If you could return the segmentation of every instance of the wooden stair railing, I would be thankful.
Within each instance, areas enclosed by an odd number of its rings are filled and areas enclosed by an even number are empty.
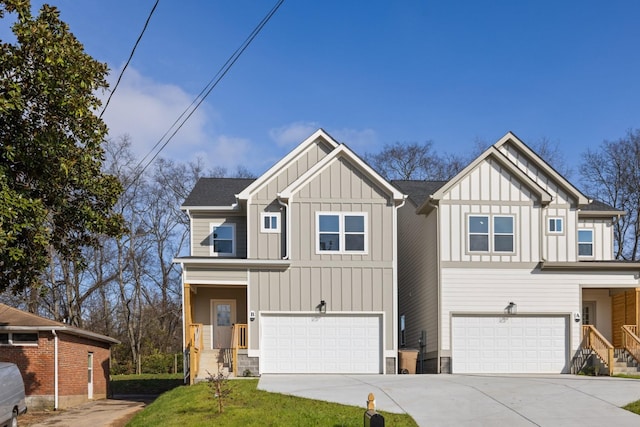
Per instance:
[[[199,366],[202,348],[203,348],[203,324],[199,323],[189,325],[189,332],[187,345],[186,345],[189,356],[189,384],[192,385],[199,370]]]
[[[623,347],[636,361],[640,363],[640,339],[637,335],[638,330],[637,325],[622,325],[622,333]]]
[[[600,359],[607,365],[610,376],[613,375],[614,359],[614,346],[605,338],[600,333],[593,325],[583,325],[582,327],[583,337],[587,339],[583,341],[584,345],[593,350]]]
[[[247,324],[234,324],[232,328],[232,364],[234,375],[237,376],[238,374],[237,370],[238,350],[247,348]]]

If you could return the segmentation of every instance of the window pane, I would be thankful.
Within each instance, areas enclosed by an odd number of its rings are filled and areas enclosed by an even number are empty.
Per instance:
[[[216,322],[217,326],[231,326],[231,308],[229,304],[218,304],[216,308],[216,314],[217,318]]]
[[[271,217],[267,216],[265,216],[264,219],[264,226],[263,224],[264,229],[268,229],[272,228],[271,225]]]
[[[513,236],[509,235],[495,235],[494,238],[494,250],[497,252],[513,252]]]
[[[1,333],[0,336],[0,344],[8,344],[9,342],[9,334],[7,333]]]
[[[320,243],[319,248],[322,251],[340,251],[339,242],[339,234],[319,234]]]
[[[469,231],[472,233],[488,233],[488,217],[484,216],[469,216]]]
[[[229,226],[215,226],[217,227],[213,227],[213,233],[214,239],[229,239],[229,240],[233,238],[233,228]]]
[[[269,219],[271,219],[271,229],[277,229],[278,227],[277,220],[278,220],[277,216],[273,216]]]
[[[504,233],[513,234],[513,217],[494,217],[494,233]]]
[[[555,223],[555,231],[558,232],[562,232],[562,219],[557,219]]]
[[[339,232],[339,215],[319,215],[319,230],[322,232]]]
[[[38,339],[38,334],[36,333],[13,333],[12,336],[12,340],[14,344],[19,343],[37,343]]]
[[[592,243],[593,241],[592,234],[592,230],[579,230],[578,233],[578,242],[583,243]]]
[[[578,246],[579,252],[579,256],[591,256],[593,255],[592,250],[592,244],[589,243],[585,244],[581,243]]]
[[[471,235],[469,239],[470,243],[470,251],[488,251],[488,236],[484,235]]]
[[[219,253],[232,253],[233,251],[233,242],[228,240],[215,240],[214,243],[214,252]]]
[[[345,232],[364,232],[364,216],[345,216]]]
[[[345,237],[345,250],[350,251],[364,251],[364,234],[346,234]]]

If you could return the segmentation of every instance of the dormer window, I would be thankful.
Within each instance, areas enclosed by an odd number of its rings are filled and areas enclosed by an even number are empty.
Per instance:
[[[211,224],[211,233],[210,237],[211,241],[211,256],[235,256],[235,224]]]

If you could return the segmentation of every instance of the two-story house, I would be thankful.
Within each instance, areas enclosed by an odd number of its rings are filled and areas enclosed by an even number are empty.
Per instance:
[[[218,364],[232,370],[236,375],[266,373],[395,373],[397,363],[397,212],[406,197],[380,176],[347,147],[338,143],[322,130],[318,130],[256,180],[213,178],[201,178],[181,207],[190,217],[191,255],[174,260],[182,265],[184,341],[190,382],[218,372]]]
[[[614,261],[613,223],[624,213],[590,199],[551,167],[512,133],[508,133],[448,182],[398,181],[392,183],[409,197],[399,212],[399,346],[419,348],[424,372],[451,373],[572,373],[581,363],[582,348],[595,352],[611,367],[612,347],[621,347],[637,338],[639,300],[638,295],[640,264]]]

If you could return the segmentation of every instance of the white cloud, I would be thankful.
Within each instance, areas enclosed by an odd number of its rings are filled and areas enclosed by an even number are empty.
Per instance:
[[[368,152],[373,152],[379,150],[379,144],[376,132],[372,129],[361,129],[363,130],[345,128],[343,129],[338,129],[329,131],[330,135],[339,142],[345,144],[359,155],[361,156]]]
[[[271,129],[268,134],[276,143],[279,147],[291,147],[296,145],[303,141],[320,127],[316,122],[296,122],[277,128]]]
[[[109,138],[116,138],[126,134],[130,136],[134,153],[140,158],[148,154],[154,145],[159,141],[195,97],[174,85],[159,83],[142,75],[130,66],[126,71],[103,117],[109,129]],[[203,104],[194,113],[163,150],[160,156],[173,158],[204,146],[210,138],[207,134],[208,119],[215,115]],[[109,78],[112,89],[118,72],[114,71]],[[107,101],[108,94],[102,94],[103,102]]]

